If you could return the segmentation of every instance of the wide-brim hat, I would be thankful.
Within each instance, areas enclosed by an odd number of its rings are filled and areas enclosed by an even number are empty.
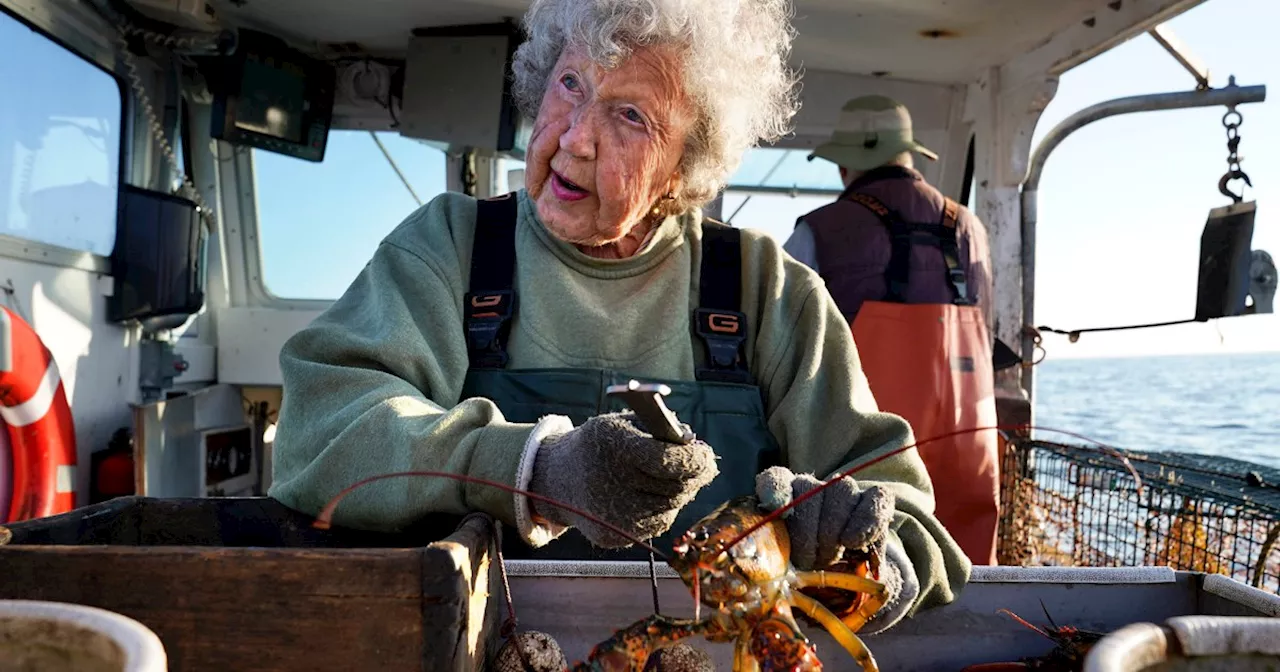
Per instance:
[[[865,171],[883,165],[893,157],[905,151],[915,152],[931,160],[938,160],[937,154],[914,140],[910,113],[904,105],[886,96],[870,95],[849,100],[842,109],[838,125],[831,138],[808,156],[808,161],[820,157],[851,170]]]

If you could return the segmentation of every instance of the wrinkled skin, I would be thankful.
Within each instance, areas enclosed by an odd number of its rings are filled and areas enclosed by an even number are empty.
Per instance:
[[[553,235],[592,256],[604,258],[626,258],[636,253],[655,222],[650,212],[666,195],[680,192],[678,167],[696,116],[684,93],[679,52],[666,46],[637,47],[618,67],[609,70],[592,62],[584,49],[568,46],[561,55],[551,75],[532,132],[526,159],[526,186],[543,223]]]

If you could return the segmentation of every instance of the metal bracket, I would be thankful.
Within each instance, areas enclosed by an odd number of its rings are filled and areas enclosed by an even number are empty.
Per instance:
[[[173,387],[174,379],[186,371],[189,365],[181,353],[176,352],[173,342],[157,339],[145,338],[139,342],[140,365],[139,386],[143,403],[158,400],[164,390]]]
[[[1206,90],[1210,88],[1210,73],[1208,69],[1199,59],[1192,55],[1187,47],[1173,32],[1167,24],[1159,24],[1147,32],[1196,79],[1197,85],[1196,90]]]
[[[1026,176],[1021,185],[1021,210],[1023,314],[1024,324],[1034,325],[1034,293],[1027,288],[1034,288],[1035,266],[1035,233],[1038,221],[1038,187],[1047,158],[1069,135],[1083,127],[1099,120],[1125,114],[1153,111],[1223,106],[1230,108],[1243,104],[1264,102],[1266,98],[1266,85],[1238,86],[1232,80],[1229,86],[1214,89],[1131,96],[1104,101],[1082,109],[1062,121],[1045,135],[1030,157]],[[1029,334],[1023,333],[1021,352],[1024,360],[1032,359],[1038,345]],[[1023,370],[1022,385],[1029,394],[1032,390],[1033,368]]]

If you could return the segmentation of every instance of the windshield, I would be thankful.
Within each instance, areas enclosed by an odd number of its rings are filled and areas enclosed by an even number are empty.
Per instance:
[[[369,260],[380,241],[417,208],[446,190],[446,156],[439,148],[389,132],[372,133],[360,130],[334,130],[330,134],[324,162],[314,163],[264,151],[252,150],[263,286],[269,294],[279,298],[332,300],[340,296]]]

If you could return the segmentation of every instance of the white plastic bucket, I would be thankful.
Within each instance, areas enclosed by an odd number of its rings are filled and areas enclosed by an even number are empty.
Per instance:
[[[0,600],[0,671],[81,672],[167,672],[167,658],[161,642],[154,632],[136,621],[119,614],[98,608],[66,603],[25,600]]]
[[[1086,656],[1083,672],[1178,672],[1232,670],[1240,672],[1249,672],[1280,669],[1280,618],[1193,615],[1171,618],[1162,625],[1150,623],[1134,623],[1109,634],[1097,643]]]

